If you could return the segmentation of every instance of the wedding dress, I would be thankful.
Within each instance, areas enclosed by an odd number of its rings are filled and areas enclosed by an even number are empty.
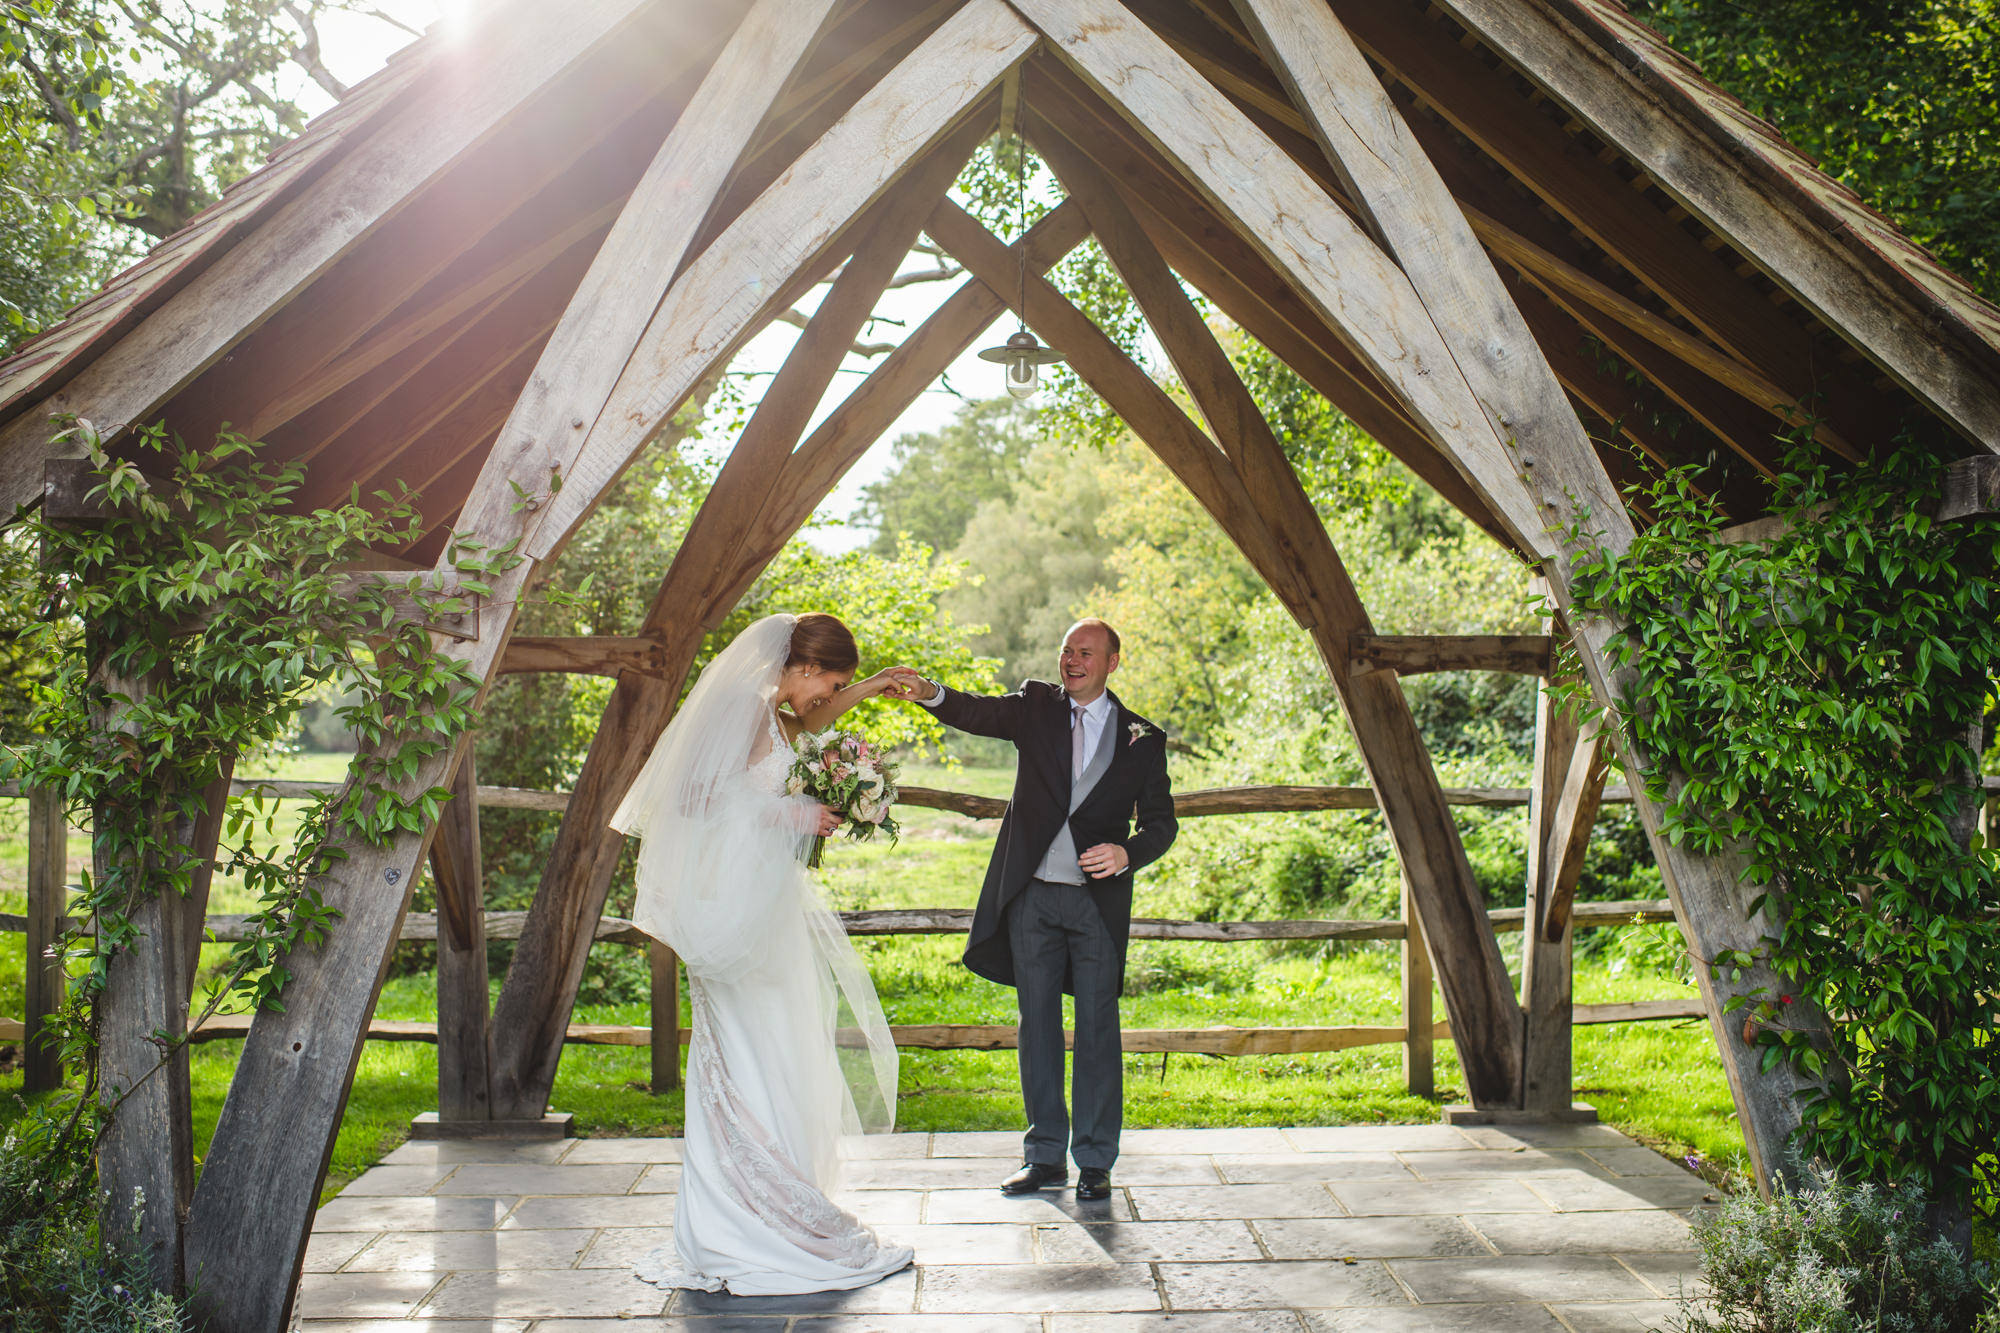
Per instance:
[[[753,624],[708,666],[613,818],[612,827],[641,838],[634,922],[678,952],[688,975],[693,1020],[685,1092],[685,1144],[672,1241],[641,1260],[638,1276],[661,1285],[749,1295],[794,1294],[865,1286],[912,1263],[910,1248],[882,1244],[871,1230],[831,1201],[842,1134],[893,1128],[897,1057],[872,986],[840,923],[823,904],[802,863],[819,817],[814,801],[783,794],[791,756],[773,707],[794,617],[773,615]]]

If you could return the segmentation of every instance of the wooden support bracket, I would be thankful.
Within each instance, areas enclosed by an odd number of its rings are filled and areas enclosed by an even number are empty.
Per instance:
[[[1356,632],[1349,636],[1350,660],[1357,671],[1389,669],[1402,676],[1442,671],[1488,671],[1539,676],[1549,675],[1555,645],[1548,635],[1380,635]]]

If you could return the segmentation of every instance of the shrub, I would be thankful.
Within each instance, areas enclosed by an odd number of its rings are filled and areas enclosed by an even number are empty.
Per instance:
[[[96,1176],[91,1164],[95,1124],[87,1115],[73,1116],[74,1102],[51,1098],[25,1112],[0,1140],[0,1325],[13,1333],[177,1333],[193,1327],[183,1308],[172,1296],[155,1291],[144,1264],[98,1242],[92,1187]]]
[[[1713,1216],[1695,1221],[1707,1309],[1683,1296],[1680,1326],[1688,1333],[1994,1333],[2000,1329],[2000,1293],[1992,1265],[1967,1259],[1928,1225],[1929,1200],[1916,1184],[1894,1188],[1840,1182],[1828,1169],[1808,1169],[1800,1174],[1804,1188],[1763,1200],[1752,1194],[1734,1195]]]

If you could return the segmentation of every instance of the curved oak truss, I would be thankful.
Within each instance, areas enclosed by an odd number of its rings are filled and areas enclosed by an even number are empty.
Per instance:
[[[1516,993],[1397,675],[1437,665],[1375,628],[1272,432],[1187,294],[1195,288],[1525,562],[1568,608],[1568,532],[1621,548],[1647,516],[1621,502],[1619,487],[1686,460],[1721,458],[1715,495],[1742,521],[1762,515],[1783,429],[1804,421],[1831,456],[1854,460],[1906,419],[1935,425],[1941,458],[2000,449],[2000,317],[1602,0],[742,0],[514,0],[473,31],[419,42],[186,229],[0,368],[0,503],[31,503],[51,476],[50,416],[75,412],[109,431],[156,418],[191,436],[231,423],[309,465],[307,500],[399,479],[421,488],[426,536],[383,563],[429,567],[455,530],[521,555],[467,625],[438,626],[444,647],[488,683],[505,670],[593,670],[617,679],[497,1005],[487,1014],[475,806],[454,801],[440,828],[378,848],[355,845],[322,890],[343,921],[321,950],[292,960],[286,1012],[256,1017],[197,1187],[185,1143],[185,1081],[155,1079],[106,1141],[106,1186],[179,1204],[147,1211],[147,1236],[163,1278],[194,1280],[218,1329],[283,1328],[334,1133],[416,872],[429,857],[440,889],[440,1113],[455,1120],[536,1117],[546,1109],[575,992],[621,847],[606,821],[668,717],[700,644],[863,451],[1011,305],[1189,488],[1316,642],[1352,724],[1440,984],[1470,1094],[1484,1108],[1549,1111],[1568,1104],[1568,916],[1581,844],[1603,789],[1606,744],[1630,744],[1545,717],[1538,732],[1524,969]],[[829,275],[832,283],[729,457],[642,622],[619,640],[510,642],[515,601],[667,419],[751,337]],[[1029,136],[1069,198],[1010,246],[944,197],[965,161],[1003,116]],[[845,354],[921,233],[965,269],[966,281],[811,432],[806,429]],[[1166,351],[1200,419],[1192,418],[1042,275],[1088,237],[1103,248]],[[1734,865],[1667,846],[1644,794],[1638,798],[1683,929],[1699,955],[1754,945],[1768,922],[1747,916]],[[185,1020],[194,907],[162,918],[115,967],[106,1025],[139,1033]],[[1703,990],[1755,1162],[1766,1170],[1796,1122],[1789,1071],[1762,1074],[1722,1006],[1755,976]],[[1617,697],[1607,623],[1569,623],[1598,697]],[[474,791],[464,745],[411,780]],[[105,1060],[138,1067],[146,1044],[106,1040]]]

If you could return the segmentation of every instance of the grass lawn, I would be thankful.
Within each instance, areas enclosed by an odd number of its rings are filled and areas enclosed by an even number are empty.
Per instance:
[[[1397,953],[1392,945],[1290,946],[1142,942],[1133,946],[1123,1018],[1129,1028],[1397,1023]],[[1364,1123],[1435,1120],[1438,1106],[1403,1092],[1399,1046],[1386,1046],[1320,1055],[1252,1057],[1126,1056],[1127,1124],[1133,1127]],[[1730,1162],[1743,1152],[1726,1083],[1704,1022],[1604,1025],[1576,1030],[1576,1091],[1608,1121],[1669,1152]],[[821,879],[836,908],[973,905],[995,828],[940,812],[910,810],[899,845],[832,843]],[[1013,1019],[1011,991],[969,977],[956,962],[960,942],[952,936],[860,940],[890,1020],[899,1023],[1007,1023]],[[436,1052],[432,1045],[375,1043],[364,1051],[331,1162],[329,1195],[403,1139],[412,1116],[435,1107]],[[911,1130],[1012,1129],[1022,1124],[1013,1052],[906,1052],[902,1058],[900,1128]],[[681,1094],[650,1092],[648,1052],[638,1047],[570,1047],[565,1053],[552,1104],[576,1114],[580,1132],[597,1135],[670,1133],[681,1124]],[[1690,992],[1670,978],[1613,969],[1580,957],[1575,980],[1579,1003],[1681,997]],[[220,1041],[195,1048],[193,1072],[197,1143],[206,1149],[240,1045]],[[22,911],[25,851],[23,802],[0,802],[0,911]],[[376,1010],[384,1018],[431,1019],[435,1015],[432,977],[424,974],[393,978]],[[990,769],[911,768],[906,783],[1005,796],[1012,774]],[[22,936],[0,934],[0,1013],[21,1013]],[[301,756],[278,765],[259,764],[259,776],[334,778],[342,768],[337,756]],[[645,1024],[643,1003],[578,1007],[576,1021]],[[1458,1064],[1448,1041],[1437,1050],[1439,1099],[1463,1100]],[[0,1072],[0,1122],[18,1112],[19,1071]],[[243,911],[249,905],[235,885],[217,883],[212,910]],[[204,967],[218,967],[224,949],[207,946]],[[75,838],[72,864],[80,866],[86,848]]]

